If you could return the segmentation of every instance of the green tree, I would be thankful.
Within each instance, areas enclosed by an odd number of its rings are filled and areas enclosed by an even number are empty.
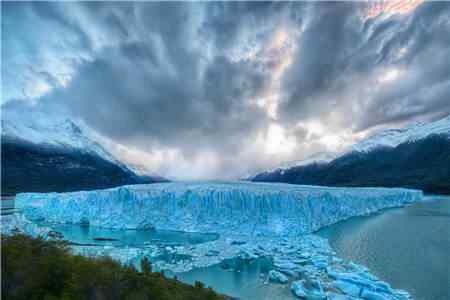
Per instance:
[[[204,289],[204,285],[203,283],[199,281],[195,281],[194,285],[196,289]]]
[[[144,257],[141,261],[141,269],[144,274],[148,274],[152,273],[152,265],[150,261],[147,257]]]

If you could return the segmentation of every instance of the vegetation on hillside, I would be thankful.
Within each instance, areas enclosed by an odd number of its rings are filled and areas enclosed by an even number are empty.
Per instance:
[[[137,271],[133,266],[124,266],[108,257],[94,259],[71,254],[66,241],[49,241],[20,234],[10,236],[2,236],[1,248],[2,294],[3,299],[16,300],[54,300],[58,299],[69,300],[81,299],[110,300],[120,299],[135,300],[175,300],[179,299],[196,300],[204,300],[226,299],[209,288],[205,288],[202,283],[198,282],[193,286],[182,283],[174,279],[167,278],[161,273],[152,272],[151,265],[148,260],[142,260],[142,272]]]

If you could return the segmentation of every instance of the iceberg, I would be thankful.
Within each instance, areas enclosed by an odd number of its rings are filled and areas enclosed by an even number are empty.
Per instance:
[[[305,281],[303,280],[297,280],[299,281],[294,281],[291,286],[291,289],[294,294],[298,297],[305,298],[307,297],[307,291],[304,285]]]
[[[323,227],[354,216],[367,215],[384,208],[400,206],[416,201],[420,201],[423,195],[421,191],[397,188],[342,188],[294,185],[277,183],[230,182],[232,183],[163,183],[147,185],[134,185],[102,190],[61,193],[24,193],[16,195],[16,206],[29,220],[56,223],[81,224],[116,229],[141,229],[150,228],[202,232],[230,233],[261,236],[295,236],[313,232]]]
[[[278,283],[284,284],[288,282],[288,277],[280,272],[275,270],[271,270],[269,273],[269,280],[273,282]]]

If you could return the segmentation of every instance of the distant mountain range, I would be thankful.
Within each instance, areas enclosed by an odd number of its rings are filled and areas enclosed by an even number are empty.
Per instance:
[[[405,128],[387,130],[372,136],[354,145],[351,151],[339,155],[333,159],[310,159],[305,163],[294,165],[287,168],[282,167],[275,170],[261,173],[251,178],[252,181],[280,182],[299,184],[338,186],[374,186],[418,188],[431,193],[443,193],[450,194],[450,116],[438,121],[429,123],[415,123]],[[323,153],[319,158],[324,157]]]
[[[65,118],[51,117],[35,112],[21,114],[14,112],[3,112],[2,119],[1,146],[2,178],[1,183],[2,195],[13,195],[20,192],[56,192],[97,189],[127,184],[148,183],[166,181],[163,177],[147,176],[138,175],[126,165],[118,160],[99,144],[95,142],[73,121]]]

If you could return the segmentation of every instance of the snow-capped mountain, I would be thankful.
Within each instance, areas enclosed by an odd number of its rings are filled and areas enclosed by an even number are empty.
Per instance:
[[[359,142],[353,145],[349,151],[341,152],[318,152],[302,160],[292,161],[282,163],[280,166],[267,172],[289,169],[295,167],[305,166],[313,164],[323,164],[328,163],[339,157],[347,154],[352,151],[359,152],[369,152],[375,149],[383,147],[388,147],[393,148],[405,142],[413,142],[427,137],[432,134],[447,135],[450,139],[450,115],[437,121],[428,123],[419,122],[415,122],[403,128],[397,129],[390,129],[382,131],[362,140]]]
[[[396,147],[396,146],[406,142],[413,142],[427,137],[432,134],[442,134],[450,136],[450,115],[447,117],[434,122],[427,123],[417,122],[403,128],[397,129],[391,129],[383,131],[361,141],[352,146],[352,151],[363,152],[368,152],[379,147]]]
[[[261,173],[251,178],[252,181],[275,182],[283,182],[287,183],[332,186],[372,186],[417,188],[429,192],[450,194],[450,116],[437,121],[428,123],[415,123],[404,128],[387,130],[374,135],[356,144],[348,151],[327,162],[317,163],[308,163],[310,160],[300,164],[295,164],[290,168],[279,168],[275,170]]]
[[[426,138],[431,135],[442,135],[450,137],[450,114],[447,117],[430,123],[418,122],[414,122],[402,128],[385,130],[377,133],[366,138],[353,145],[348,151],[340,152],[319,152],[311,155],[302,160],[291,161],[285,162],[273,169],[265,171],[266,173],[286,170],[295,167],[305,166],[313,164],[321,164],[328,163],[340,157],[351,153],[352,151],[357,152],[366,153],[376,149],[384,147],[393,148],[401,144],[408,142],[414,142]],[[248,176],[249,179],[255,176]]]
[[[35,111],[24,112],[6,110],[2,112],[1,152],[2,170],[2,194],[6,195],[32,191],[43,192],[55,192],[97,189],[112,187],[120,185],[166,181],[164,178],[142,174],[138,174],[131,168],[117,159],[100,144],[96,142],[94,134],[90,134],[88,128],[78,125],[72,120]]]
[[[76,149],[83,152],[95,154],[122,167],[126,167],[109,153],[99,144],[93,141],[82,127],[78,125],[70,119],[53,116],[50,117],[42,112],[31,112],[24,114],[22,112],[8,111],[3,113],[2,118],[2,131],[1,133],[2,139],[23,141],[38,145],[54,147],[62,149]]]

